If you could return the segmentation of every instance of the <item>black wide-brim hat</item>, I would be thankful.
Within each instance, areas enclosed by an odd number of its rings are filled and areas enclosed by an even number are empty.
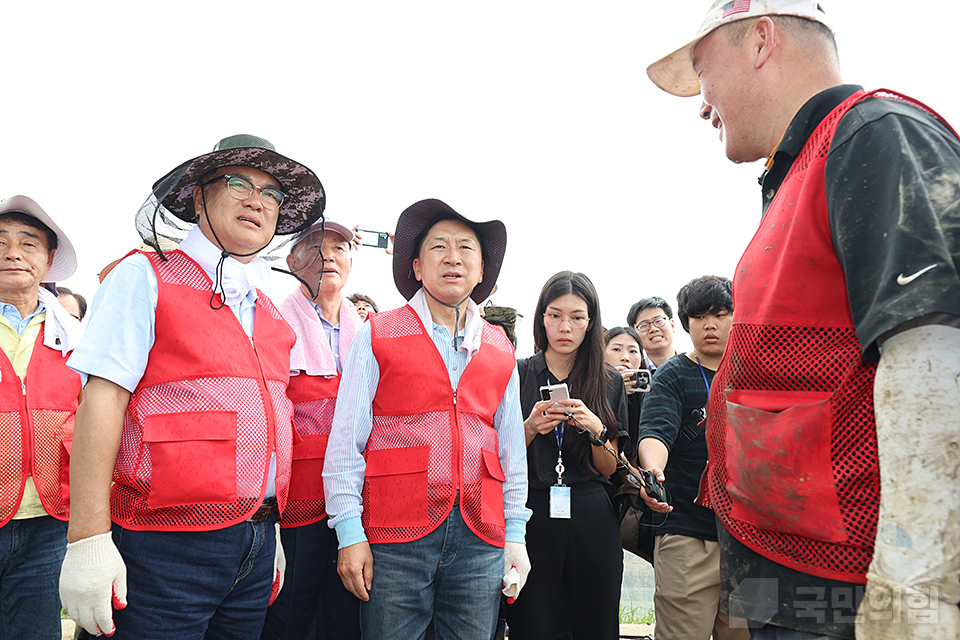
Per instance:
[[[204,175],[221,167],[230,166],[247,166],[266,172],[279,182],[281,189],[286,195],[279,211],[275,235],[287,235],[297,233],[313,224],[323,213],[325,206],[325,194],[319,178],[306,166],[276,152],[272,143],[256,136],[241,134],[222,139],[215,147],[213,151],[186,161],[171,171],[153,185],[153,194],[163,207],[179,219],[191,223],[198,222],[193,200],[193,189]]]
[[[410,300],[423,285],[414,275],[412,263],[418,255],[417,239],[436,223],[448,219],[457,220],[467,225],[477,234],[483,253],[483,279],[475,288],[470,296],[478,305],[490,296],[496,284],[502,265],[506,247],[507,237],[505,225],[499,220],[477,223],[466,218],[438,199],[426,199],[411,205],[399,216],[394,239],[393,270],[396,287],[406,300]]]

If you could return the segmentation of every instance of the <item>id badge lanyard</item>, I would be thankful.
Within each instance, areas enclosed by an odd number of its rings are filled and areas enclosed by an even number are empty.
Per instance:
[[[555,435],[558,447],[558,460],[555,469],[558,476],[556,485],[550,487],[550,495],[549,506],[550,518],[570,519],[571,515],[571,500],[570,487],[563,484],[562,477],[565,470],[562,458],[562,447],[564,436],[564,420],[554,428],[554,435]],[[550,384],[549,377],[546,384]]]

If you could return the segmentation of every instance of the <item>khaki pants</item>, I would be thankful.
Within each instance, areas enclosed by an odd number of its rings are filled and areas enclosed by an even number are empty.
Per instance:
[[[719,543],[680,535],[667,533],[657,537],[654,551],[656,635],[657,640],[709,640],[712,634],[714,640],[749,640],[749,632],[745,621],[731,617],[719,610],[720,588],[719,563]]]

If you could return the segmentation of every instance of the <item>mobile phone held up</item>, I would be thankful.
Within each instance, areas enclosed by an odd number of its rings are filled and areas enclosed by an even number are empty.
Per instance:
[[[646,393],[650,391],[652,378],[650,371],[646,369],[636,369],[632,370],[625,370],[632,375],[628,378],[635,383],[626,390],[629,393],[639,392]]]
[[[540,387],[540,393],[542,401],[552,401],[555,403],[560,400],[569,399],[569,391],[566,383],[558,383],[560,384],[549,385]]]
[[[357,233],[361,236],[360,241],[361,245],[379,248],[388,248],[389,238],[387,232],[380,232],[361,229],[357,229]]]

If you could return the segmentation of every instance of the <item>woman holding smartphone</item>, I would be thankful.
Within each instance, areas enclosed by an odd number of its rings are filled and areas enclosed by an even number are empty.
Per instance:
[[[528,507],[534,510],[525,535],[532,571],[518,600],[506,608],[511,640],[554,639],[559,618],[570,619],[574,639],[615,639],[619,637],[619,602],[623,563],[619,525],[609,497],[610,477],[615,471],[619,438],[627,438],[626,392],[620,374],[605,362],[598,297],[592,282],[584,274],[565,271],[552,276],[543,287],[537,305],[534,324],[535,356],[518,362],[521,407],[526,435],[529,485]],[[541,399],[541,388],[566,383],[570,398],[558,401]]]
[[[624,450],[625,443],[621,443],[621,450],[625,452],[632,464],[636,465],[636,444],[638,443],[639,421],[644,392],[637,388],[637,370],[645,370],[645,360],[639,335],[633,327],[615,327],[607,330],[604,336],[604,356],[607,363],[616,368],[622,377],[627,391],[628,419],[626,429],[634,446]],[[644,385],[643,389],[649,390],[649,385]]]

